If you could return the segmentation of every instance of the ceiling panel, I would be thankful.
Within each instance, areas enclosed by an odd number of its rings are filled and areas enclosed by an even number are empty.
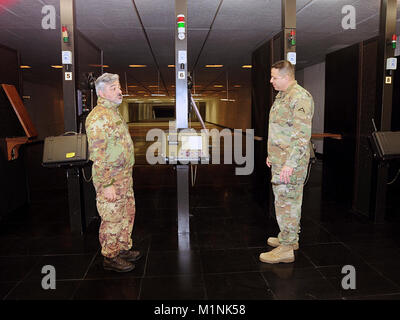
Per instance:
[[[246,1],[246,3],[240,0],[225,0],[222,5],[219,13],[214,23],[213,30],[239,30],[243,31],[248,30],[263,30],[267,31],[276,26],[281,26],[281,15],[276,13],[280,11],[280,1],[268,0],[262,0]]]
[[[76,0],[76,10],[77,28],[96,45],[104,51],[104,62],[111,66],[107,71],[113,70],[123,75],[126,71],[129,81],[139,82],[146,86],[154,84],[157,79],[158,72],[141,24],[134,7],[135,3],[159,67],[161,78],[167,86],[171,86],[175,80],[174,69],[166,66],[175,62],[174,31],[176,27],[174,0]],[[281,0],[188,0],[187,34],[188,38],[188,55],[189,71],[197,64],[194,73],[198,85],[209,85],[216,81],[224,81],[228,70],[230,82],[250,81],[251,70],[241,69],[242,64],[251,64],[251,53],[281,29]],[[378,34],[380,0],[297,0],[297,37],[298,69],[322,61],[328,52],[371,38]],[[60,63],[60,31],[59,0],[15,0],[9,2],[7,8],[0,6],[0,43],[20,51],[24,63],[48,68],[49,64]],[[42,30],[41,25],[42,16],[41,9],[46,4],[55,5],[57,17],[57,30]],[[343,30],[341,24],[343,16],[341,10],[344,5],[353,5],[356,10],[356,20],[357,26],[355,30]],[[205,69],[204,64],[224,64],[224,69]],[[147,64],[148,68],[140,69],[128,68],[128,64]],[[400,8],[398,8],[397,31],[400,34]]]
[[[78,28],[83,30],[87,28],[90,29],[96,29],[103,30],[104,28],[111,29],[122,29],[126,28],[130,29],[135,28],[142,28],[134,10],[133,4],[131,0],[120,0],[116,1],[112,0],[104,0],[100,1],[96,0],[76,0],[76,19]]]

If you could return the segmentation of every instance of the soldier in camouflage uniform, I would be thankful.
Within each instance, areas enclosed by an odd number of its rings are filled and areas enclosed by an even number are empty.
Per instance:
[[[101,252],[104,257],[103,265],[105,269],[120,272],[127,272],[133,270],[135,266],[132,262],[137,261],[141,256],[141,252],[132,249],[132,240],[131,235],[135,217],[135,203],[132,178],[132,168],[134,164],[134,146],[127,126],[120,114],[118,108],[122,101],[122,95],[118,75],[105,73],[96,80],[96,91],[99,98],[96,107],[91,111],[86,120],[86,128],[90,157],[93,162],[92,172],[93,176],[93,182],[96,192],[97,209],[101,218],[101,224],[99,232],[99,240],[102,248]]]
[[[294,250],[298,249],[303,188],[310,156],[310,145],[312,118],[314,111],[314,103],[311,94],[299,85],[294,77],[294,68],[289,61],[279,61],[271,67],[271,82],[275,89],[279,92],[270,111],[269,120],[268,147],[267,165],[271,168],[271,180],[275,201],[275,210],[280,232],[277,237],[268,238],[267,243],[276,248],[271,251],[260,254],[260,261],[267,263],[277,263],[281,262],[288,263],[294,261]]]

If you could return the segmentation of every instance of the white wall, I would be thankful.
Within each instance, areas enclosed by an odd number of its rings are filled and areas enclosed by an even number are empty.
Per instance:
[[[325,89],[325,62],[316,64],[296,72],[296,78],[299,84],[309,91],[313,97],[315,106],[313,119],[312,126],[312,133],[323,133],[324,129]],[[313,142],[316,147],[316,152],[323,154],[323,139],[313,139]]]

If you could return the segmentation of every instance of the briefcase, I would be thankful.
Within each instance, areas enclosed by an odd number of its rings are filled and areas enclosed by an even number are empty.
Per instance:
[[[56,136],[46,137],[44,143],[43,159],[42,164],[45,167],[60,167],[81,166],[89,162],[88,151],[86,134],[79,134],[75,133],[70,135],[65,134],[60,136]]]
[[[390,132],[392,131],[383,131],[381,132],[373,132],[372,135],[372,141],[371,141],[374,153],[374,155],[380,160],[388,160],[400,158],[400,131]]]

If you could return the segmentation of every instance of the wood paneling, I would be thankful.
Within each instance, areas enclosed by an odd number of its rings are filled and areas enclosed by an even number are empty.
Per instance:
[[[1,84],[1,85],[9,100],[17,116],[19,121],[24,129],[25,134],[28,138],[37,137],[37,132],[24,105],[22,100],[17,91],[14,85]]]

